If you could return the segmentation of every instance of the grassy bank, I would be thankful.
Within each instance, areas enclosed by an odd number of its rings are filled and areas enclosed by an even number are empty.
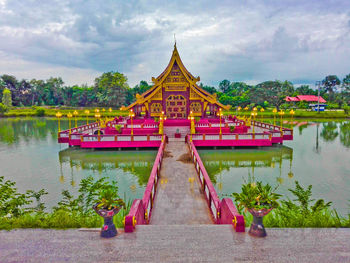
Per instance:
[[[340,118],[350,118],[350,114],[346,114],[343,110],[332,110],[321,112],[317,112],[300,109],[296,109],[295,113],[293,118],[321,118],[325,119]],[[262,115],[265,118],[274,118],[275,115],[277,119],[278,118],[281,117],[277,114],[273,115],[275,114],[271,110],[267,110],[263,112],[258,112],[256,119],[259,121]],[[251,113],[251,111],[242,111],[238,112],[234,111],[227,111],[223,113],[226,115],[234,115],[238,114],[238,116],[245,116],[249,117]],[[288,113],[290,112],[285,110],[284,119],[290,119],[291,117],[292,116]]]
[[[84,118],[88,115],[90,117],[94,117],[96,108],[90,107],[92,108],[85,108],[63,107],[17,107],[13,107],[3,114],[3,117],[32,117],[36,116],[43,117],[43,116],[50,117],[55,117],[57,112],[62,113],[63,117],[67,117],[67,113],[72,113],[76,110],[78,113],[77,117]],[[108,112],[108,108],[98,108],[100,112],[103,117],[108,116],[114,117],[115,116],[124,116],[128,115],[128,111],[121,111],[116,109],[112,109],[112,112]],[[89,110],[90,112],[89,114],[85,114],[85,110]],[[45,111],[40,111],[41,108]],[[105,109],[105,111],[102,110]]]
[[[65,107],[14,107],[2,115],[5,117],[31,117],[38,116],[55,117],[57,112],[62,112],[62,118],[66,117],[68,113],[72,113],[76,110],[78,113],[78,118],[85,118],[87,115],[84,110],[90,110],[89,117],[94,117],[96,108],[92,107],[83,108]],[[350,113],[346,114],[343,110],[329,110],[322,112],[315,112],[302,109],[295,110],[294,118],[322,118],[326,119],[339,118],[350,118]],[[104,112],[103,109],[105,108],[98,108],[103,116],[107,116],[111,117],[118,116],[127,116],[129,112],[116,109],[112,109],[112,112],[109,112],[107,107]],[[265,118],[273,118],[274,116],[272,109],[267,109],[263,112],[258,111],[257,121],[262,116]],[[225,111],[224,114],[229,115],[250,116],[251,111],[243,111],[238,112],[234,111]],[[289,111],[285,111],[284,118],[290,118]],[[276,118],[280,117],[276,113]],[[45,111],[40,111],[41,108]]]

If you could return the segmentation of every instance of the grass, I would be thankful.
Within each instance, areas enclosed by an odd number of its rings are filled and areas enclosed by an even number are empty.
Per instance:
[[[51,213],[28,213],[15,217],[8,218],[4,217],[0,217],[0,230],[10,230],[18,228],[47,228],[58,229],[81,228],[97,228],[102,227],[103,223],[103,218],[96,214],[91,214],[85,215],[81,213],[74,212],[70,212],[65,210],[58,210]],[[123,220],[130,210],[130,206],[127,206],[127,208],[122,210],[113,218],[115,224],[117,228],[123,228],[124,226]]]
[[[88,110],[90,111],[89,116],[90,117],[94,117],[96,108],[89,107],[85,108],[63,107],[13,107],[2,116],[7,117],[18,117],[22,116],[31,117],[38,116],[38,112],[37,109],[40,108],[44,108],[45,110],[44,115],[42,116],[51,117],[55,117],[55,116],[57,112],[61,112],[63,116],[61,117],[65,118],[69,112],[72,113],[76,110],[78,113],[78,118],[85,118],[87,114],[83,111]],[[125,111],[115,110],[115,109],[111,112],[108,111],[108,108],[105,108],[105,113],[102,109],[104,108],[97,108],[101,111],[100,112],[103,117],[108,116],[114,117],[117,116],[127,116],[129,112]]]
[[[329,110],[322,112],[318,112],[310,111],[302,109],[299,109],[295,110],[294,118],[326,118],[324,119],[331,118],[346,118],[350,117],[350,115],[345,113],[343,110]],[[265,118],[273,118],[274,116],[272,109],[269,109],[263,112],[258,112],[257,119],[258,120],[259,120],[261,115]],[[238,112],[239,117],[240,116],[250,116],[251,112],[250,110],[248,111],[242,111]],[[236,115],[236,111],[225,111],[224,114],[227,115]],[[289,113],[289,111],[285,111],[284,119],[286,118],[290,118],[291,116]],[[281,117],[277,114],[276,115],[276,119],[277,118]]]
[[[69,112],[72,113],[76,110],[78,113],[78,118],[86,118],[85,110],[90,110],[89,117],[94,117],[95,112],[93,111],[97,108],[91,107],[81,108],[67,107],[64,106],[60,107],[44,106],[46,107],[13,107],[2,116],[7,117],[38,116],[37,108],[44,108],[45,110],[44,116],[49,117],[54,117],[58,111],[64,115],[61,117],[65,118]],[[331,110],[323,112],[315,112],[307,110],[301,109],[297,109],[295,112],[294,118],[346,118],[350,117],[350,114],[346,114],[343,110]],[[112,112],[109,112],[107,107],[105,112],[102,111],[103,108],[100,107],[99,109],[102,116],[127,116],[128,112],[114,109]],[[268,108],[263,112],[258,112],[257,120],[262,115],[266,118],[273,118],[274,116],[272,109]],[[225,111],[224,114],[227,115],[236,115],[237,112],[239,116],[250,116],[251,111],[243,111],[238,112],[234,111]],[[284,118],[290,118],[289,111],[285,111]],[[276,118],[280,117],[276,113]]]

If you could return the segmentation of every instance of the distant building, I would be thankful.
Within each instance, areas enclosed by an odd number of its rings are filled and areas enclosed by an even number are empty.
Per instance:
[[[313,95],[299,95],[295,97],[290,97],[288,96],[284,99],[288,102],[297,102],[304,101],[310,103],[309,106],[313,111],[318,111],[318,97],[319,99],[319,111],[324,111],[327,105],[326,102],[325,98],[324,100],[320,95],[320,97]]]

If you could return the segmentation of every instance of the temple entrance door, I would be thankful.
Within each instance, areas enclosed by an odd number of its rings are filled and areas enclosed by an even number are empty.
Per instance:
[[[166,100],[166,114],[167,118],[174,119],[183,119],[187,118],[186,109],[186,100],[184,96],[180,95],[170,95]]]

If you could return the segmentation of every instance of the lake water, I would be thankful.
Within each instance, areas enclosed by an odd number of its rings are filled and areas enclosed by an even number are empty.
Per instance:
[[[32,189],[37,191],[43,188],[50,193],[42,198],[48,208],[56,205],[61,199],[61,190],[68,190],[72,193],[77,194],[80,180],[90,175],[96,178],[106,177],[110,181],[117,181],[119,189],[119,194],[123,199],[125,194],[127,201],[142,197],[146,185],[158,150],[136,151],[114,151],[88,150],[73,148],[68,148],[66,144],[57,144],[58,123],[55,119],[10,119],[0,119],[0,175],[5,177],[5,179],[15,181],[20,192]],[[68,121],[61,121],[61,128],[68,128]],[[85,122],[81,121],[78,125]]]
[[[0,175],[16,182],[19,191],[23,192],[28,189],[39,190],[43,187],[50,193],[42,199],[49,208],[55,205],[61,200],[61,191],[65,189],[76,194],[81,179],[91,175],[97,178],[106,177],[110,180],[118,182],[120,196],[128,199],[141,198],[156,156],[157,150],[137,151],[115,151],[87,150],[72,148],[57,143],[57,133],[58,129],[57,120],[45,118],[19,119],[0,119]],[[335,208],[343,215],[349,212],[350,188],[350,121],[344,121],[334,122],[320,121],[294,128],[294,140],[285,142],[283,146],[278,146],[258,149],[210,150],[198,150],[220,197],[223,197],[233,192],[240,192],[241,185],[250,175],[259,180],[275,185],[279,185],[277,192],[292,197],[288,192],[288,188],[294,188],[294,181],[298,180],[303,186],[313,184],[313,198],[322,198],[333,203]],[[68,128],[68,122],[64,120],[61,124],[62,128]],[[85,122],[81,121],[78,125]]]
[[[221,198],[241,190],[241,184],[248,180],[249,176],[253,177],[258,180],[278,187],[276,191],[292,199],[295,197],[288,191],[288,188],[294,188],[296,179],[303,186],[313,185],[312,192],[315,199],[321,198],[333,202],[333,206],[340,214],[345,215],[350,212],[350,121],[344,121],[332,122],[328,121],[314,122],[310,121],[307,125],[303,125],[299,127],[294,127],[294,141],[284,141],[283,146],[279,146],[257,149],[234,149],[202,150],[198,151],[218,193]]]

